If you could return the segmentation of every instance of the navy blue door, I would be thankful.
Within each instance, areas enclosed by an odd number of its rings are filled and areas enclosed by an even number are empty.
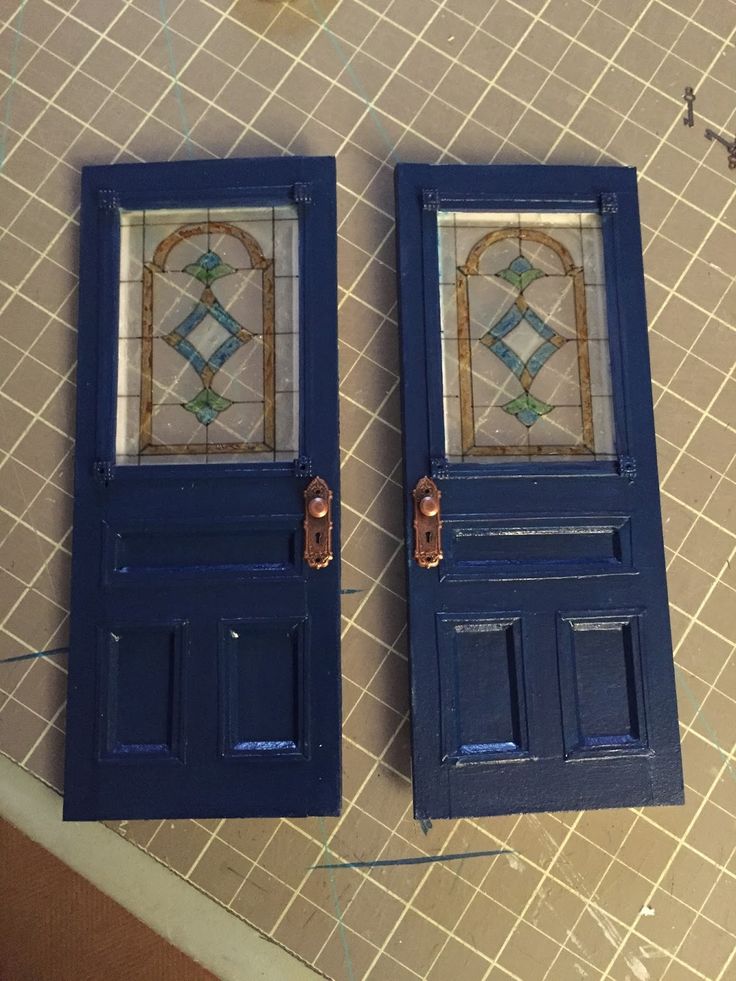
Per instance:
[[[335,170],[331,157],[86,167],[82,183],[77,447],[65,819],[336,814],[340,809],[339,573],[337,511],[338,471]]]
[[[408,579],[413,721],[413,772],[416,816],[442,818],[532,811],[682,802],[682,781],[659,506],[635,172],[625,168],[406,166],[397,167]]]

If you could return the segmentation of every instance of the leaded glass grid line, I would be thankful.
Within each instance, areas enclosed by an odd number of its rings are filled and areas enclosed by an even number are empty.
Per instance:
[[[298,218],[294,206],[277,207],[121,212],[121,249],[116,460],[119,464],[263,461],[290,461],[298,452],[298,292]]]
[[[450,462],[487,462],[544,457],[602,460],[614,458],[613,410],[605,306],[605,286],[600,219],[598,214],[440,212],[438,219],[446,454]]]

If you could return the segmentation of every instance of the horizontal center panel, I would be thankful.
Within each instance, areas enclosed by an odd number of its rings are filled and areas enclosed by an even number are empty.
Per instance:
[[[305,617],[312,601],[310,586],[305,580],[297,577],[281,579],[267,577],[246,579],[210,576],[208,571],[196,578],[180,579],[173,586],[170,577],[167,587],[165,574],[144,583],[139,579],[130,578],[98,591],[89,619],[96,621],[117,620],[124,609],[126,622],[149,621],[153,610],[156,617],[163,620],[189,620],[193,629],[209,631],[218,619],[257,618],[275,610],[281,615],[293,617]]]
[[[587,515],[523,518],[445,518],[443,522],[443,542],[444,560],[440,568],[443,581],[463,581],[470,579],[560,578],[632,572],[632,566],[630,518],[620,515],[593,516]]]
[[[183,577],[200,576],[204,569],[208,575],[247,577],[275,576],[279,578],[300,577],[302,572],[303,515],[258,515],[246,518],[229,518],[199,523],[192,521],[113,521],[103,523],[103,574],[106,582],[113,583],[151,577],[164,573],[168,576]]]
[[[286,475],[274,476],[255,470],[241,475],[230,473],[225,475],[195,472],[190,476],[161,478],[161,467],[129,467],[134,472],[135,480],[114,478],[104,489],[104,507],[107,515],[138,517],[143,506],[148,514],[177,516],[222,523],[228,516],[257,515],[261,513],[290,514],[301,513],[304,505],[304,491],[309,483],[309,478]]]
[[[644,603],[646,599],[649,581],[640,571],[627,574],[602,574],[560,576],[496,577],[489,588],[490,576],[464,577],[437,583],[436,604],[439,612],[451,614],[464,614],[472,610],[491,615],[500,609],[523,611],[528,614],[552,614],[560,605],[571,606],[577,604],[582,606],[599,604],[601,596],[605,596],[607,602],[618,606]],[[413,614],[422,619],[427,613],[423,610]]]
[[[443,517],[503,517],[505,511],[510,515],[544,516],[553,515],[558,511],[585,512],[592,506],[601,514],[631,514],[639,504],[633,485],[616,473],[561,475],[552,467],[548,476],[539,474],[499,476],[487,473],[439,480],[438,485],[442,492]]]

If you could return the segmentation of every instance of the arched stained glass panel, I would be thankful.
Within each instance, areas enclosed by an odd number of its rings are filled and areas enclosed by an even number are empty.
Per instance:
[[[600,216],[592,213],[511,213],[439,212],[438,222],[446,452],[449,462],[485,462],[546,457],[598,460],[615,458],[611,378],[605,307],[605,283]]]
[[[116,463],[135,464],[290,460],[298,454],[298,295],[298,217],[294,206],[249,208],[121,212],[121,242]]]

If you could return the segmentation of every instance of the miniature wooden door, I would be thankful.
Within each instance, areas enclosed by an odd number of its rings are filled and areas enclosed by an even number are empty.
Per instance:
[[[682,782],[657,480],[635,171],[622,168],[402,166],[397,167],[408,579],[413,728],[413,773],[416,816],[438,818],[682,802]]]
[[[283,158],[86,167],[82,185],[77,446],[65,818],[76,819],[336,814],[340,803],[340,735],[335,167],[332,158]]]

